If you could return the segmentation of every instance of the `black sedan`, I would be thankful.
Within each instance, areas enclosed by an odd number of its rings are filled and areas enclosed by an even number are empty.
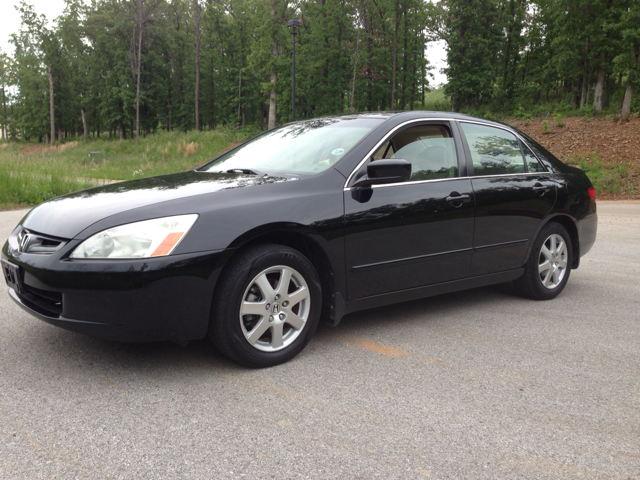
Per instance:
[[[296,356],[311,338],[320,319],[335,326],[349,312],[512,280],[523,295],[540,300],[552,299],[563,290],[572,271],[595,242],[597,221],[594,187],[582,171],[564,164],[528,136],[507,125],[462,115],[437,112],[405,112],[338,116],[291,123],[260,135],[194,171],[132,181],[77,192],[50,200],[31,210],[11,234],[2,251],[2,267],[11,298],[32,315],[53,325],[110,340],[184,342],[209,336],[219,350],[233,360],[252,367],[274,366]]]

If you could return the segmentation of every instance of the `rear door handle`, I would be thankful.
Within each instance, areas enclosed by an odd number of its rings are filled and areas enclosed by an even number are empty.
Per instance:
[[[454,207],[460,207],[462,204],[470,201],[470,195],[466,194],[462,194],[462,195],[457,192],[453,192],[448,196],[447,196],[445,200],[449,203],[452,203]],[[455,204],[459,202],[459,204]]]
[[[539,194],[540,195],[542,195],[547,192],[550,188],[550,186],[546,186],[539,183],[536,183],[533,187],[533,191]]]

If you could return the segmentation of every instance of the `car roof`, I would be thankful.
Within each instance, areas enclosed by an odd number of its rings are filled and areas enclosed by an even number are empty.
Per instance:
[[[396,122],[407,120],[419,119],[423,118],[427,119],[431,118],[459,120],[479,121],[483,123],[490,124],[511,129],[514,129],[509,125],[488,119],[455,112],[413,110],[411,111],[387,111],[369,112],[347,113],[335,115],[328,115],[320,118],[340,118],[349,117],[379,119]],[[309,119],[313,121],[318,119]]]

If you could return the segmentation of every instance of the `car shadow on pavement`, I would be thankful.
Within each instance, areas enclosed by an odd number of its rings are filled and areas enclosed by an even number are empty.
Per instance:
[[[202,374],[206,375],[239,372],[247,369],[229,360],[215,350],[207,338],[190,342],[185,347],[169,342],[132,343],[101,340],[41,323],[34,320],[21,340],[22,360],[37,362],[40,370],[50,369],[58,375],[63,374],[65,370],[73,371],[75,376],[84,371],[88,372],[118,373],[124,375],[159,377]],[[366,336],[370,332],[393,325],[395,329],[400,325],[410,331],[416,326],[431,322],[446,322],[450,317],[460,318],[470,311],[492,302],[508,299],[512,301],[517,296],[509,284],[501,284],[466,291],[427,298],[354,313],[345,316],[337,327],[329,327],[321,323],[312,342],[314,353],[309,357],[304,353],[291,364],[311,359],[316,355],[322,355],[322,348],[335,342],[335,333]]]
[[[357,312],[346,315],[337,327],[333,327],[322,324],[317,335],[322,336],[325,331],[329,334],[336,329],[343,329],[351,333],[356,330],[379,327],[392,322],[397,324],[402,323],[410,327],[412,323],[437,322],[447,315],[462,316],[471,309],[475,309],[488,303],[504,299],[530,301],[519,296],[510,283],[505,283],[468,290],[430,297]]]

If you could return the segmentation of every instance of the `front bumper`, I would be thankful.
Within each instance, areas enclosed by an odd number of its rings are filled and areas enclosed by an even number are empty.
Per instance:
[[[17,258],[10,255],[5,245],[1,259],[18,267],[19,285],[9,289],[9,295],[23,309],[40,320],[70,330],[109,340],[142,342],[167,340],[180,341],[204,338],[207,332],[214,287],[222,267],[230,255],[228,250],[121,261],[80,261],[57,258],[58,256],[20,254]]]

